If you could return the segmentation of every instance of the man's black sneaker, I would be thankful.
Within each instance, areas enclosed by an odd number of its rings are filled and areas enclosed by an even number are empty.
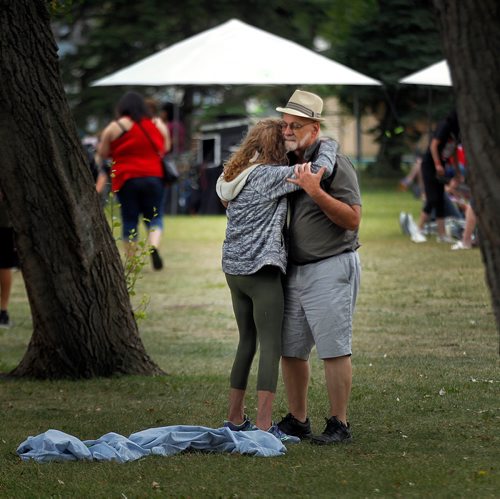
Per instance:
[[[345,424],[333,415],[330,419],[325,418],[326,422],[326,427],[321,435],[313,436],[311,440],[311,443],[319,445],[326,445],[338,443],[347,443],[352,441],[352,436],[349,423]]]
[[[288,413],[277,425],[280,430],[285,434],[298,437],[302,440],[303,439],[308,439],[312,437],[312,433],[309,418],[307,418],[305,422],[301,422],[294,417],[291,413]]]
[[[153,267],[156,270],[161,270],[163,267],[163,262],[159,254],[157,249],[153,246],[151,250],[151,255]]]
[[[4,310],[1,310],[0,313],[0,327],[3,328],[9,328],[11,325],[8,313]]]

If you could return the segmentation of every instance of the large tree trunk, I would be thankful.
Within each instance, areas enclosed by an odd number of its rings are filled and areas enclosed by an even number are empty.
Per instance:
[[[457,108],[465,149],[470,167],[471,187],[475,201],[480,233],[480,243],[497,326],[500,331],[500,121],[500,5],[497,0],[434,0],[440,23],[444,50],[450,69],[457,101]]]
[[[109,376],[114,373],[152,374],[161,372],[145,352],[132,311],[119,253],[99,203],[65,96],[59,73],[55,43],[52,34],[45,0],[0,0],[0,57],[2,68],[0,83],[0,187],[4,193],[17,237],[22,270],[28,294],[33,320],[33,335],[24,357],[12,375],[42,378]]]

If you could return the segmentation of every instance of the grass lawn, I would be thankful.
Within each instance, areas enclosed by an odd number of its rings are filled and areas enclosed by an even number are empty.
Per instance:
[[[108,498],[166,497],[500,497],[500,396],[498,340],[479,250],[455,252],[433,240],[419,246],[400,233],[398,216],[401,209],[418,215],[420,203],[409,194],[397,192],[392,185],[362,183],[364,215],[361,230],[362,284],[355,321],[353,366],[354,380],[349,414],[355,440],[351,445],[321,448],[305,443],[290,448],[284,457],[272,458],[187,453],[168,458],[150,457],[127,464],[88,462],[41,464],[21,462],[14,450],[28,437],[55,428],[84,439],[93,439],[112,431],[125,435],[147,428],[177,424],[191,424],[219,427],[226,413],[228,377],[236,344],[236,330],[228,290],[220,266],[220,253],[225,227],[225,217],[167,217],[161,252],[167,267],[160,273],[145,269],[133,301],[139,303],[144,294],[150,297],[146,317],[140,321],[141,336],[149,353],[169,375],[158,377],[118,377],[85,381],[41,381],[0,379],[0,497],[104,497]],[[21,276],[16,276],[10,312],[16,326],[0,332],[0,371],[7,372],[20,361],[31,335],[30,312]],[[327,408],[322,366],[313,353],[310,395],[310,415],[314,431],[322,431]],[[277,419],[288,412],[281,383],[274,412]],[[254,417],[256,405],[254,369],[247,404],[247,412]]]

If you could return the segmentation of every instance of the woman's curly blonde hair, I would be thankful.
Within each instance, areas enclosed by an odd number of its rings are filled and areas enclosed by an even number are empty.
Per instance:
[[[250,129],[237,150],[224,165],[223,178],[227,181],[231,181],[247,168],[253,164],[282,165],[288,165],[288,160],[281,128],[282,120],[269,118],[260,121]]]

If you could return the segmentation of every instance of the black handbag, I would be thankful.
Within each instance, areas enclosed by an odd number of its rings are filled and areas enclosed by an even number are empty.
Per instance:
[[[139,127],[143,132],[146,136],[154,149],[158,155],[160,159],[163,171],[163,179],[165,183],[170,185],[178,181],[179,177],[179,173],[175,163],[172,159],[168,158],[166,154],[162,156],[154,144],[151,138],[144,128],[137,122],[136,122]]]
[[[163,179],[165,183],[170,184],[175,183],[179,178],[179,174],[178,170],[174,161],[169,159],[165,154],[161,159],[163,170]]]

